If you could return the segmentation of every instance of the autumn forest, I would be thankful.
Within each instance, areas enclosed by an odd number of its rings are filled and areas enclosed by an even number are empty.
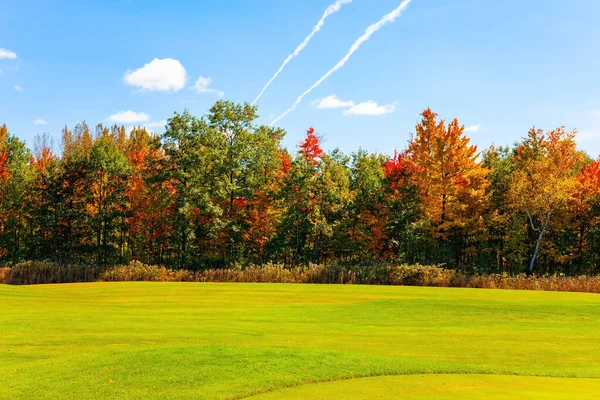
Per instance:
[[[199,270],[228,267],[235,263],[302,265],[338,263],[369,266],[383,263],[438,264],[467,273],[597,274],[600,249],[600,162],[576,149],[575,134],[561,127],[546,132],[532,127],[519,142],[507,147],[476,148],[470,141],[458,119],[445,120],[429,109],[423,111],[407,146],[388,156],[360,151],[347,155],[339,151],[323,152],[319,132],[311,127],[295,150],[282,147],[283,129],[257,125],[257,108],[219,100],[203,118],[186,112],[174,114],[161,136],[140,128],[78,125],[64,128],[58,150],[48,135],[38,136],[31,150],[4,125],[0,127],[0,263],[7,265],[36,260],[109,267],[135,260],[177,269]]]

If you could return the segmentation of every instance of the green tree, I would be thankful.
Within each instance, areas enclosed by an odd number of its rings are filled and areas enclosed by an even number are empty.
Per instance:
[[[30,218],[31,193],[35,175],[33,169],[30,165],[31,154],[25,143],[10,133],[4,124],[0,129],[0,256],[6,260],[15,263],[21,259],[27,250],[27,246],[31,233],[27,223]]]
[[[123,231],[128,204],[125,200],[126,185],[129,172],[128,160],[112,137],[104,135],[95,140],[90,150],[89,159],[86,170],[87,174],[85,178],[86,186],[86,212],[95,235],[96,258],[97,265],[107,265],[110,257],[114,257],[119,252],[122,257],[124,240],[116,235]]]

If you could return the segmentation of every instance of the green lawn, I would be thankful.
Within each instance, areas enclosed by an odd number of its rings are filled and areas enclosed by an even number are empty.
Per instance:
[[[404,287],[246,284],[142,283],[96,283],[92,284],[17,286],[0,285],[0,399],[24,398],[47,399],[149,398],[232,399],[316,399],[473,398],[589,398],[600,393],[600,310],[600,296],[591,294]]]

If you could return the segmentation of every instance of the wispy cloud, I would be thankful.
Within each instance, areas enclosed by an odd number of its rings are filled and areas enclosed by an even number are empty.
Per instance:
[[[14,52],[10,50],[4,48],[0,48],[0,59],[15,59],[17,58],[17,54]]]
[[[300,95],[292,107],[291,107],[278,117],[272,121],[270,125],[272,126],[290,113],[293,112],[306,96],[319,86],[328,78],[344,66],[351,57],[360,47],[364,43],[370,39],[370,37],[384,26],[395,21],[400,16],[402,11],[410,4],[411,0],[404,0],[398,7],[378,21],[377,23],[373,24],[366,29],[364,34],[354,42],[345,56],[330,70],[306,91]]]
[[[475,133],[479,131],[480,131],[481,127],[480,125],[475,125],[467,127],[466,127],[464,131],[467,132],[471,133]]]
[[[593,142],[599,142],[600,140],[600,129],[596,130],[585,130],[577,133],[576,140],[578,142],[586,143]]]
[[[34,125],[46,125],[49,123],[45,120],[40,118],[36,119],[33,122]]]
[[[112,115],[107,118],[110,122],[121,124],[128,124],[144,122],[148,121],[151,117],[147,114],[142,112],[135,112],[131,110],[126,111],[120,111]]]
[[[0,76],[4,75],[4,72],[1,68],[0,71]]]
[[[199,76],[194,85],[190,88],[198,93],[211,93],[215,95],[220,98],[224,97],[224,92],[216,89],[210,88],[210,86],[214,81],[209,77]]]
[[[156,58],[137,70],[126,72],[124,79],[127,84],[141,88],[142,90],[153,91],[179,91],[185,86],[187,78],[187,74],[185,69],[181,63],[177,60],[169,58],[163,59]]]
[[[345,101],[340,99],[335,95],[331,95],[324,98],[316,100],[313,103],[314,107],[318,109],[331,109],[346,108],[353,107],[356,103],[353,101]]]
[[[154,132],[156,133],[164,131],[165,127],[167,124],[167,120],[160,120],[162,121],[158,121],[148,122],[144,124],[140,124],[136,123],[132,125],[129,125],[127,129],[128,133],[131,133],[134,129],[139,128],[143,128],[150,132]]]
[[[371,100],[359,103],[358,104],[351,100],[342,100],[335,95],[331,95],[317,100],[312,103],[315,108],[320,109],[345,109],[343,115],[349,116],[356,115],[377,116],[394,113],[396,109],[396,104],[380,105],[376,102]]]
[[[380,105],[373,101],[367,101],[355,105],[348,109],[349,110],[344,111],[344,115],[350,116],[353,115],[357,115],[378,116],[383,115],[390,114],[396,111],[396,105],[392,104],[388,105]]]
[[[163,127],[167,125],[167,120],[160,120],[162,121],[150,122],[144,125],[145,127],[150,128]]]
[[[150,122],[144,125],[145,128],[150,131],[155,132],[160,131],[164,131],[165,127],[167,124],[167,120],[161,120],[163,121]]]
[[[352,0],[337,0],[327,8],[321,18],[313,28],[311,32],[297,47],[292,54],[288,55],[280,67],[264,87],[252,103],[254,105],[283,70],[287,64],[300,54],[303,49],[308,45],[310,41],[321,29],[324,25],[327,18],[331,15],[339,11],[344,4],[352,3]]]
[[[15,85],[14,88],[14,90],[19,91],[24,91],[24,88],[18,85]]]

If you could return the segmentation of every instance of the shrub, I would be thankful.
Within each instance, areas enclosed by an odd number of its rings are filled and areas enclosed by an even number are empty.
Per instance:
[[[32,284],[55,283],[88,282],[97,280],[101,270],[99,267],[81,264],[77,265],[72,264],[66,265],[60,265],[54,262],[40,261],[30,261],[17,264],[13,267],[7,280],[7,283],[16,284]]]
[[[9,283],[12,271],[12,269],[7,267],[1,268],[0,266],[0,283]]]
[[[410,265],[405,264],[397,266],[392,266],[387,268],[389,284],[396,285],[419,286],[449,286],[452,279],[455,274],[455,271],[445,269],[440,266],[432,266]]]

